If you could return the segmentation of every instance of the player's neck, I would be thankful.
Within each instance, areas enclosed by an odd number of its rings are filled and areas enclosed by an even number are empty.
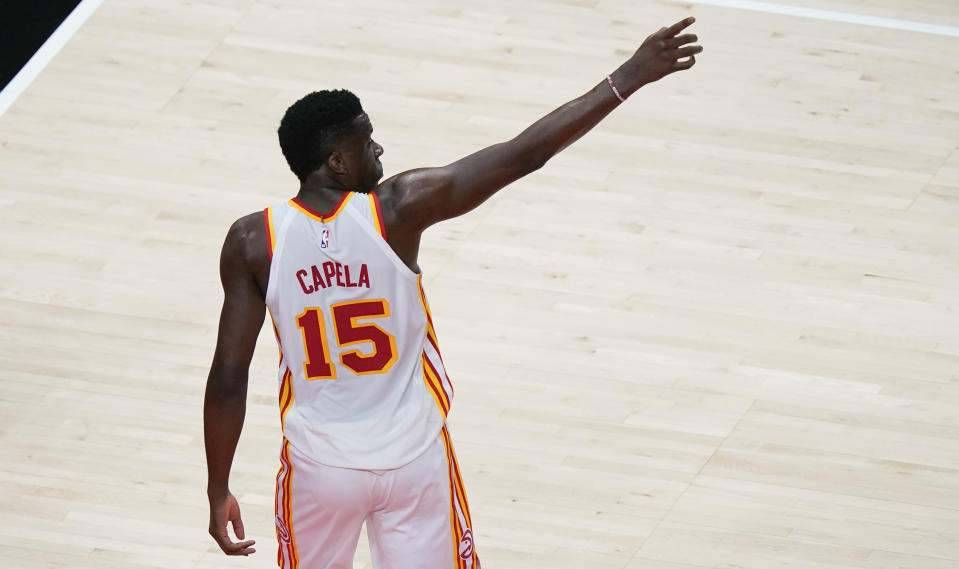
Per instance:
[[[344,193],[354,190],[338,178],[329,176],[321,170],[312,173],[301,183],[299,191],[296,196],[297,200],[314,210],[320,212],[327,212],[333,209],[342,198]]]

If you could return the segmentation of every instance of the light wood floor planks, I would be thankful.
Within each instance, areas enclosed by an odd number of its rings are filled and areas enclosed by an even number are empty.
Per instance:
[[[0,426],[0,559],[4,568],[202,569],[275,567],[272,496],[279,441],[273,338],[264,333],[253,366],[249,411],[231,482],[259,551],[252,559],[225,558],[208,537],[200,405],[219,309],[217,253],[230,221],[295,193],[274,135],[285,106],[309,90],[345,86],[357,92],[373,119],[387,173],[445,162],[513,135],[542,114],[593,86],[655,29],[692,13],[706,50],[695,69],[646,88],[575,146],[480,209],[427,233],[421,259],[444,353],[459,396],[449,421],[468,486],[483,567],[519,569],[945,569],[959,566],[959,61],[959,38],[686,3],[613,0],[322,2],[303,0],[107,0],[0,121]],[[959,12],[951,0],[792,1],[792,5],[955,26]],[[370,567],[362,543],[355,566]]]

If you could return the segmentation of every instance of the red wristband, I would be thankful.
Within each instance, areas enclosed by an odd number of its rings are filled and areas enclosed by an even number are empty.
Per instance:
[[[616,98],[621,102],[625,102],[627,100],[620,93],[612,79],[611,75],[608,75],[606,79],[608,84]]]

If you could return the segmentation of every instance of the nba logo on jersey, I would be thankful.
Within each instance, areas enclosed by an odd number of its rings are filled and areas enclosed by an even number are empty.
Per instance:
[[[329,240],[330,234],[329,230],[324,228],[323,230],[322,228],[320,247],[324,249],[329,247]]]

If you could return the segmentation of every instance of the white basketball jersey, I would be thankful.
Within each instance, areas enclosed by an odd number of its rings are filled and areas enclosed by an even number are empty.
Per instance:
[[[317,213],[295,199],[264,210],[272,261],[266,298],[280,349],[279,398],[284,436],[296,449],[317,462],[331,466],[373,470],[398,468],[412,461],[434,443],[443,426],[454,393],[441,360],[420,276],[408,269],[387,243],[376,194],[347,193],[329,215]]]

